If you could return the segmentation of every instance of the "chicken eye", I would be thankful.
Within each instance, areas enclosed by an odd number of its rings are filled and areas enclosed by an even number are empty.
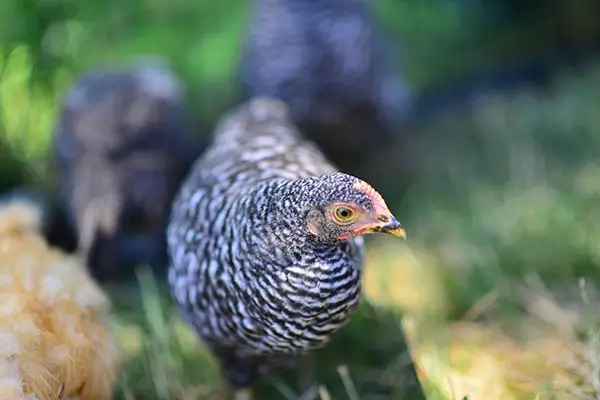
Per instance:
[[[348,207],[342,206],[335,208],[335,216],[338,221],[338,222],[345,223],[352,222],[356,218],[355,211],[352,209]]]

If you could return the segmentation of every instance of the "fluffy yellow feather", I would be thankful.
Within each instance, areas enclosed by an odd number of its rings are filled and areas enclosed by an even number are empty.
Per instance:
[[[76,259],[48,246],[39,233],[41,213],[35,206],[22,202],[12,202],[0,206],[0,400],[34,400],[78,398],[83,400],[111,399],[118,365],[117,348],[110,333],[106,319],[109,304],[102,291],[88,275],[86,268]]]

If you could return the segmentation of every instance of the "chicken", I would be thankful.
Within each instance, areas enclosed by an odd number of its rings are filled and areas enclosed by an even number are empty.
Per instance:
[[[191,146],[185,134],[181,84],[166,63],[144,61],[127,68],[93,71],[81,77],[66,95],[54,134],[54,153],[59,172],[61,197],[68,206],[79,240],[79,250],[85,257],[95,277],[103,280],[116,278],[131,273],[135,264],[148,261],[160,270],[166,263],[166,246],[164,234],[169,206],[180,181],[189,165],[197,155],[195,144]]]
[[[48,246],[39,235],[41,220],[41,210],[26,202],[11,202],[0,205],[0,398],[4,400],[36,400],[78,398],[84,400],[103,400],[111,398],[119,361],[117,349],[106,322],[108,303],[103,293],[76,259]]]
[[[290,122],[290,115],[284,103],[274,99],[258,98],[239,107],[221,121],[216,130],[213,144],[195,164],[176,197],[167,233],[170,259],[169,281],[173,296],[187,320],[194,326],[202,340],[216,355],[231,386],[238,389],[250,386],[259,378],[310,350],[324,346],[349,320],[357,305],[361,291],[361,272],[364,254],[362,235],[376,231],[404,237],[404,229],[392,214],[382,197],[367,183],[353,176],[337,172],[314,145],[303,138]]]
[[[326,156],[344,171],[358,172],[366,154],[378,151],[388,143],[393,133],[409,117],[413,97],[395,64],[392,48],[376,30],[366,5],[357,0],[258,0],[250,24],[250,29],[241,61],[240,72],[243,95],[246,100],[263,95],[283,100],[289,107],[294,121],[302,132],[322,148]]]

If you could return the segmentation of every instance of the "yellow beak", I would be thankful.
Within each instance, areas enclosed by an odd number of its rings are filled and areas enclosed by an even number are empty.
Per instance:
[[[406,239],[406,233],[402,224],[398,221],[390,214],[382,214],[377,218],[379,222],[360,226],[349,234],[338,237],[341,239],[346,239],[349,237],[356,235],[360,235],[376,233],[383,233]]]
[[[392,216],[390,222],[385,225],[379,227],[378,231],[384,233],[399,237],[400,237],[406,240],[406,233],[403,225]]]

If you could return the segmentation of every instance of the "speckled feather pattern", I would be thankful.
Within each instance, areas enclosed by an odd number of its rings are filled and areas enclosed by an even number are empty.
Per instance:
[[[358,0],[255,0],[240,68],[240,77],[246,97],[269,96],[283,100],[289,107],[294,120],[302,129],[303,133],[320,145],[328,156],[343,168],[352,165],[372,146],[376,149],[408,114],[412,96],[400,74],[391,46],[377,30],[367,1]]]
[[[281,99],[290,105],[293,114],[301,120],[316,118],[344,118],[349,111],[362,104],[379,109],[389,118],[404,111],[408,94],[403,82],[394,72],[393,59],[390,48],[376,30],[366,2],[353,0],[257,0],[242,68],[242,80],[250,96],[272,96]]]
[[[196,162],[175,201],[167,234],[170,259],[169,280],[173,295],[189,322],[193,324],[202,339],[218,355],[232,386],[247,386],[277,359],[285,359],[322,346],[347,323],[358,302],[360,291],[360,272],[363,261],[363,242],[361,237],[324,244],[308,233],[305,216],[310,207],[336,200],[368,203],[370,198],[345,190],[361,180],[344,174],[337,173],[313,144],[304,140],[291,124],[286,105],[276,100],[258,99],[245,104],[224,118],[216,130],[212,147]]]

